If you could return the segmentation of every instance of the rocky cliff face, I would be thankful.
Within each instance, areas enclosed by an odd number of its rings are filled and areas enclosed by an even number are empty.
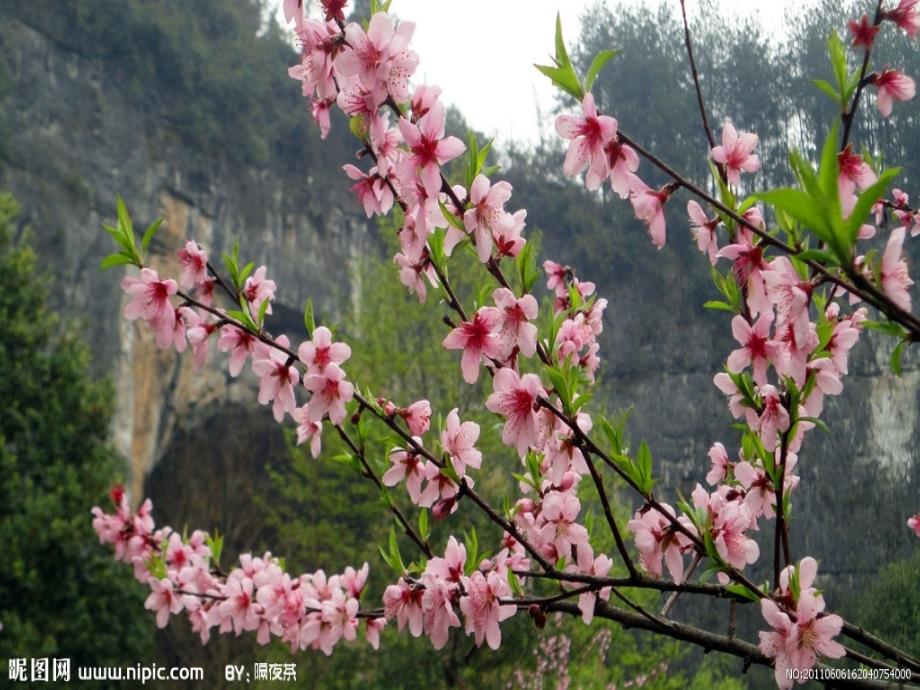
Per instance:
[[[174,267],[174,250],[185,236],[207,244],[215,257],[239,238],[242,255],[269,266],[281,289],[274,322],[278,331],[298,329],[303,301],[310,295],[326,313],[345,303],[349,261],[371,245],[366,225],[347,196],[347,184],[328,184],[328,173],[350,153],[344,143],[302,152],[306,165],[298,171],[230,165],[221,152],[187,147],[175,134],[168,117],[148,111],[117,84],[105,79],[101,59],[66,46],[18,18],[0,23],[0,58],[8,86],[2,109],[11,135],[0,181],[22,201],[26,221],[37,230],[38,248],[57,278],[59,306],[69,315],[85,318],[98,367],[115,381],[120,413],[114,421],[116,444],[129,460],[133,492],[139,496],[144,478],[164,456],[181,452],[182,440],[198,427],[217,437],[227,436],[222,425],[242,423],[238,405],[253,409],[252,380],[231,381],[217,365],[193,376],[191,359],[157,351],[148,334],[120,318],[119,272],[99,273],[96,268],[111,243],[98,226],[114,215],[114,192],[121,192],[140,223],[162,214],[166,220],[153,250],[155,268]],[[707,470],[706,452],[713,441],[735,439],[723,400],[710,381],[732,346],[725,318],[703,312],[687,288],[687,271],[705,271],[704,262],[675,260],[671,247],[660,253],[651,249],[639,229],[633,227],[616,237],[633,249],[610,255],[609,263],[587,267],[584,276],[606,286],[601,293],[611,300],[605,337],[605,392],[614,407],[633,405],[632,436],[648,439],[663,477],[662,496],[679,487],[687,495]],[[859,589],[877,572],[879,562],[906,556],[914,545],[903,521],[920,507],[918,472],[920,372],[915,352],[905,358],[905,376],[896,379],[887,371],[888,342],[869,336],[858,346],[845,395],[828,401],[829,435],[814,431],[799,461],[803,482],[796,505],[795,551],[815,553],[822,559],[822,570],[844,589]],[[556,259],[602,261],[597,257],[573,257],[566,239],[579,228],[561,228],[544,239]],[[322,279],[332,267],[343,278],[332,285]],[[518,200],[529,206],[525,189]]]
[[[99,260],[112,249],[100,223],[113,221],[115,191],[125,198],[138,226],[160,216],[166,219],[151,249],[154,268],[175,270],[175,251],[187,237],[206,245],[215,259],[238,239],[242,256],[268,266],[280,289],[273,323],[278,330],[302,328],[301,310],[309,295],[326,314],[347,297],[351,260],[368,245],[367,225],[348,199],[346,185],[316,185],[313,176],[322,174],[323,159],[294,175],[268,167],[231,167],[219,151],[189,149],[174,133],[170,120],[151,113],[108,79],[102,59],[76,51],[16,18],[0,22],[1,60],[8,88],[2,107],[7,130],[11,132],[0,176],[0,186],[13,192],[23,206],[22,222],[33,227],[37,249],[56,280],[56,304],[66,315],[84,319],[99,371],[110,375],[115,383],[119,413],[113,423],[117,448],[129,459],[132,495],[141,496],[143,481],[173,437],[212,416],[227,402],[252,400],[252,380],[231,380],[220,366],[208,366],[203,374],[193,373],[191,360],[158,350],[147,331],[119,317],[123,297],[118,287],[122,271],[98,272]],[[332,269],[343,277],[333,286],[321,278]]]

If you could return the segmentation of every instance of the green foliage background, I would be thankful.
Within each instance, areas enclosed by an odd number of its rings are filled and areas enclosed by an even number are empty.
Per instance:
[[[62,323],[45,305],[50,279],[43,275],[26,238],[14,239],[16,204],[9,195],[0,195],[0,272],[4,287],[0,292],[0,401],[0,540],[4,564],[0,571],[0,658],[6,680],[8,658],[70,657],[74,676],[78,665],[130,665],[151,659],[153,632],[143,608],[144,589],[133,580],[122,564],[115,563],[108,548],[100,546],[91,525],[89,510],[94,504],[106,505],[106,491],[124,465],[109,445],[108,432],[113,409],[111,386],[88,375],[90,354],[73,323]]]

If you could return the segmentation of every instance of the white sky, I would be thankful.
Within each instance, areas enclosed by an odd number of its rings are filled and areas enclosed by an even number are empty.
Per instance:
[[[539,139],[538,108],[546,112],[553,103],[554,89],[548,79],[534,69],[533,64],[551,64],[548,56],[553,50],[556,12],[560,11],[566,44],[571,47],[580,32],[579,18],[584,8],[593,5],[596,0],[464,0],[458,3],[445,0],[393,0],[391,12],[416,23],[412,46],[421,59],[414,82],[436,84],[442,87],[442,100],[459,108],[472,126],[495,138],[498,146],[512,138],[530,143]],[[718,0],[728,11],[734,13],[757,13],[763,22],[782,33],[784,10],[813,0]],[[688,13],[692,16],[696,2],[687,0]],[[667,0],[677,6],[679,0]]]

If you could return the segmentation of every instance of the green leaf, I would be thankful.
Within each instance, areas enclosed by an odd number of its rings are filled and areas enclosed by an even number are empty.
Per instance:
[[[547,376],[553,385],[556,392],[563,404],[564,408],[568,408],[570,404],[570,391],[565,377],[554,367],[545,366],[544,369]]]
[[[239,273],[239,281],[242,286],[253,270],[255,265],[253,261],[249,261]]]
[[[882,197],[886,194],[888,187],[895,176],[900,173],[901,168],[891,168],[883,171],[875,182],[860,194],[847,221],[850,243],[854,244],[857,240],[859,231],[865,220],[869,216],[872,206]]]
[[[555,35],[555,50],[556,52],[555,59],[558,65],[570,65],[571,63],[565,46],[562,29],[561,18],[561,14],[557,12]]]
[[[749,600],[755,603],[759,601],[759,597],[748,588],[738,583],[730,583],[724,587],[727,591],[738,596]]]
[[[839,200],[838,180],[839,174],[838,148],[839,128],[836,122],[824,141],[819,168],[819,181],[825,196],[831,200]]]
[[[349,130],[354,137],[362,141],[367,140],[368,131],[367,124],[364,118],[359,116],[354,116],[349,119]]]
[[[832,69],[841,93],[846,89],[847,76],[846,55],[844,46],[839,36],[835,30],[831,30],[827,41],[828,55],[830,60]]]
[[[242,287],[242,282],[240,279],[238,266],[239,262],[239,244],[237,240],[234,244],[233,254],[223,253],[222,260],[234,287],[239,293]]]
[[[465,233],[467,232],[463,221],[452,213],[443,202],[439,200],[439,206],[445,218],[449,223],[449,224]]]
[[[122,252],[108,255],[100,264],[99,269],[102,270],[106,270],[119,265],[138,265],[136,261],[133,257]]]
[[[136,251],[133,245],[127,238],[122,227],[114,228],[103,224],[103,229],[124,249],[126,254],[134,256]]]
[[[890,369],[896,376],[900,377],[902,374],[901,361],[901,357],[905,343],[903,339],[896,346],[892,352],[889,361]]]
[[[723,179],[714,163],[710,160],[708,163],[713,180],[715,181],[720,192],[720,198],[723,204],[729,208],[734,209],[736,205],[736,199],[734,194]],[[732,222],[731,219],[719,212],[719,214],[725,224],[730,227]]]
[[[806,416],[799,417],[799,421],[805,421],[813,423],[816,427],[820,429],[826,433],[830,433],[830,429],[824,421],[818,418],[814,417]]]
[[[813,79],[812,82],[815,86],[831,98],[836,105],[840,106],[842,100],[839,92],[835,89],[827,81],[819,79]]]
[[[731,305],[719,300],[709,300],[704,303],[703,306],[708,309],[725,311],[730,313],[734,313],[736,312],[735,308]]]
[[[395,529],[391,525],[389,536],[389,550],[390,556],[394,563],[398,563],[400,572],[405,572],[406,569],[400,553]]]
[[[150,243],[158,230],[164,219],[162,217],[156,219],[146,230],[142,238],[142,249],[145,253],[147,251]]]
[[[419,533],[423,540],[427,540],[429,535],[429,530],[428,509],[422,508],[419,514],[418,521]]]
[[[261,328],[264,323],[264,318],[268,307],[271,301],[266,297],[260,305],[258,312],[258,318],[257,325]]]
[[[897,323],[889,321],[882,322],[871,320],[867,320],[863,322],[863,326],[866,328],[884,333],[891,336],[903,339],[907,335],[907,331]]]
[[[837,265],[837,260],[833,255],[826,251],[817,249],[807,249],[795,255],[795,258],[801,261],[815,261],[823,264],[829,266]]]
[[[208,535],[206,538],[206,543],[211,552],[212,563],[219,564],[224,542],[223,536],[221,535],[215,530],[214,536]]]
[[[304,312],[304,322],[308,337],[311,337],[316,328],[312,298],[308,298],[305,305]]]
[[[813,199],[804,191],[792,188],[779,188],[759,193],[757,197],[762,201],[784,211],[801,224],[810,229],[821,239],[829,243],[833,241],[833,237],[829,227],[817,208]]]
[[[565,68],[554,67],[534,64],[534,66],[542,73],[548,77],[560,89],[568,93],[580,102],[584,96],[582,89],[574,70],[570,65]]]
[[[470,575],[479,566],[479,549],[478,536],[475,527],[471,527],[470,532],[464,534],[464,542],[467,555],[465,574]]]
[[[523,247],[516,260],[523,293],[529,293],[539,278],[539,272],[536,266],[535,246],[532,242],[528,242]]]
[[[135,243],[133,226],[131,218],[126,205],[122,197],[118,193],[116,196],[116,208],[118,223],[121,228],[123,228],[127,237],[130,241],[132,247],[136,247]]]
[[[523,596],[524,592],[519,580],[516,574],[509,568],[507,571],[507,576],[508,582],[514,594],[519,597]]]
[[[603,50],[597,54],[590,65],[585,77],[584,88],[586,92],[590,91],[595,80],[601,70],[610,60],[621,52],[617,50]]]
[[[641,488],[644,494],[650,492],[654,483],[652,479],[652,455],[647,443],[644,439],[640,445],[639,449],[636,456],[636,464],[642,479],[642,483]]]

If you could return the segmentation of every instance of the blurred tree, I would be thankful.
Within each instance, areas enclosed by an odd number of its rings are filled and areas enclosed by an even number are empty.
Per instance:
[[[106,491],[122,463],[107,442],[112,411],[110,386],[88,376],[89,353],[70,324],[61,324],[45,305],[49,284],[26,241],[13,239],[17,205],[10,195],[0,195],[0,270],[5,288],[0,292],[0,400],[4,401],[0,422],[0,537],[5,565],[0,570],[0,657],[3,661],[2,677],[6,678],[8,658],[70,657],[72,665],[125,665],[149,660],[153,628],[143,606],[143,588],[125,575],[124,566],[114,561],[109,550],[99,545],[90,523],[89,507],[105,500]]]
[[[861,625],[877,634],[894,645],[914,655],[920,654],[920,628],[917,624],[920,619],[920,587],[918,587],[918,573],[920,573],[920,550],[916,550],[912,557],[888,564],[880,573],[874,584],[865,590],[855,606],[854,620],[858,620]]]

